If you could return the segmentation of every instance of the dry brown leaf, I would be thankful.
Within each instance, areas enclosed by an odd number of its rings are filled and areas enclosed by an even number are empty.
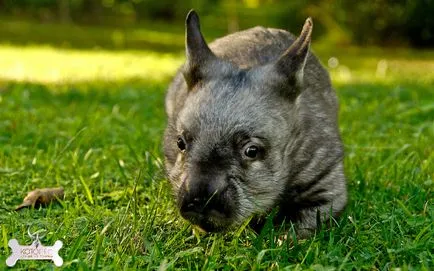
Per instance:
[[[61,201],[64,197],[64,189],[61,187],[57,188],[49,188],[37,189],[30,192],[27,195],[24,199],[22,204],[18,206],[15,210],[19,210],[23,208],[32,206],[33,207],[42,205],[46,205],[52,202],[60,199]]]

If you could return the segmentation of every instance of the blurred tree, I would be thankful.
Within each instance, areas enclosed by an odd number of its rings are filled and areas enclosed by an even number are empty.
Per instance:
[[[62,23],[68,23],[71,21],[70,8],[70,1],[68,0],[58,0],[58,14],[59,18]]]
[[[409,14],[405,29],[407,37],[412,45],[422,47],[434,46],[434,0],[424,0],[420,1],[416,1],[412,2],[412,8],[408,12]]]
[[[314,18],[315,30],[317,25],[321,26],[320,27],[320,32],[324,32],[327,33],[327,38],[330,43],[337,44],[347,44],[351,42],[351,39],[344,25],[340,23],[339,18],[343,17],[342,16],[342,9],[337,8],[338,6],[338,0],[315,0],[317,1],[312,1],[310,5],[308,5],[304,8],[305,12],[303,13],[307,16],[310,16]]]
[[[339,22],[345,25],[345,26],[351,34],[352,40],[359,44],[379,44],[388,45],[401,44],[406,42],[416,46],[434,46],[434,0],[388,0],[360,1],[342,0],[340,6],[336,9],[344,11],[339,18]]]
[[[98,23],[101,23],[103,10],[104,8],[104,3],[110,3],[110,1],[92,0],[81,0],[79,5],[80,7],[80,13],[85,14],[87,14],[87,16],[90,16],[91,21]]]
[[[228,32],[230,33],[235,32],[239,30],[239,23],[237,11],[237,0],[225,0],[223,3],[225,7],[226,15],[228,23]]]
[[[359,1],[343,0],[338,8],[344,10],[340,17],[341,21],[349,31],[354,41],[361,45],[374,44],[379,42],[385,44],[393,44],[399,42],[402,31],[405,26],[405,23],[408,19],[408,15],[407,11],[412,1],[410,0],[386,0],[364,1]]]
[[[193,7],[199,11],[202,17],[208,18],[208,24],[217,29],[225,29],[232,33],[238,29],[258,25],[264,25],[289,29],[297,29],[308,15],[314,17],[316,37],[324,34],[335,43],[346,43],[350,41],[362,45],[384,45],[407,44],[415,46],[434,46],[434,0],[376,0],[364,1],[342,0],[313,0],[309,1],[267,0],[18,0],[0,0],[0,15],[45,20],[57,20],[64,23],[112,24],[117,25],[155,20],[163,20],[171,22],[182,23],[187,11]]]

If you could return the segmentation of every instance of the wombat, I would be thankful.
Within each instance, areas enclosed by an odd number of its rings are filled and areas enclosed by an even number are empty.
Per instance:
[[[343,171],[343,146],[337,124],[338,101],[327,72],[309,49],[313,24],[311,18],[307,19],[298,38],[283,30],[258,27],[228,35],[215,41],[208,46],[201,33],[198,14],[192,10],[186,17],[186,61],[168,88],[166,99],[167,126],[164,137],[165,166],[182,217],[206,231],[225,231],[253,216],[260,216],[277,209],[278,216],[294,223],[298,236],[307,236],[317,228],[319,218],[326,220],[339,216],[348,201],[345,177]]]

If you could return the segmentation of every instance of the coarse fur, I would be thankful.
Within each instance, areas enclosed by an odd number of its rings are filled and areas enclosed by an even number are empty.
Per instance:
[[[197,14],[191,10],[186,21],[186,63],[175,77],[167,92],[166,107],[168,122],[164,137],[165,166],[182,216],[208,231],[226,230],[241,223],[253,215],[262,215],[277,207],[280,217],[295,223],[298,236],[306,237],[316,229],[319,216],[323,220],[338,216],[345,207],[347,200],[346,180],[343,171],[343,148],[337,124],[338,101],[327,72],[309,49],[312,21],[308,18],[298,39],[287,31],[276,29],[257,27],[225,36],[207,45],[201,33]]]

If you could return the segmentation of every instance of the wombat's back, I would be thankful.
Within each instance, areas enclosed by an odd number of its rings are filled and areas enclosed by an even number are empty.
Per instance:
[[[249,29],[231,34],[218,39],[211,43],[210,47],[217,56],[230,61],[241,68],[248,68],[266,64],[275,60],[285,52],[295,40],[295,36],[288,32],[283,30],[267,28],[258,26]]]
[[[266,28],[258,26],[249,29],[231,34],[218,39],[211,43],[210,47],[216,55],[233,63],[242,68],[248,68],[263,65],[277,60],[290,46],[294,42],[296,38],[293,34],[281,29]],[[305,84],[309,85],[313,85],[316,91],[322,91],[326,92],[324,96],[328,103],[336,110],[337,102],[335,98],[334,91],[332,91],[331,85],[328,73],[323,67],[314,55],[310,53],[307,59],[306,65],[304,69]],[[322,86],[318,89],[318,85]]]

